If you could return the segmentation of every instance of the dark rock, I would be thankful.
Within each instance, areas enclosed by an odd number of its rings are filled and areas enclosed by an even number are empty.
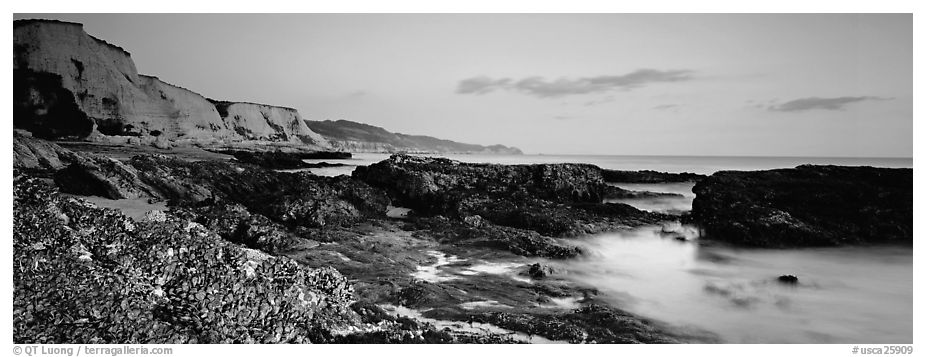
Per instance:
[[[632,171],[614,170],[602,169],[601,174],[605,182],[626,183],[656,183],[679,182],[696,182],[708,176],[699,174],[685,172],[681,173],[671,173],[648,170]]]
[[[385,189],[400,205],[411,208],[424,215],[445,215],[463,220],[476,216],[499,225],[531,230],[550,236],[573,236],[653,223],[663,219],[663,215],[644,212],[623,204],[601,204],[606,187],[600,176],[600,171],[596,166],[577,164],[514,165],[468,164],[446,159],[393,155],[388,160],[354,170],[353,176],[373,186]]]
[[[793,275],[782,275],[777,278],[779,282],[787,284],[797,284],[798,282],[798,277],[797,277]]]
[[[676,193],[656,192],[650,191],[640,191],[628,190],[615,186],[610,185],[606,188],[605,199],[636,199],[659,198],[682,198],[684,195]]]
[[[535,263],[529,266],[528,275],[535,279],[542,279],[554,273],[554,271],[552,267],[538,263]]]
[[[471,164],[440,158],[417,157],[405,155],[393,155],[389,159],[364,167],[357,167],[352,176],[373,186],[383,188],[399,199],[399,205],[434,214],[456,213],[457,203],[475,192],[494,197],[508,196],[519,193],[523,195],[556,202],[601,202],[605,186],[598,170],[594,165],[574,164],[513,165]]]
[[[89,154],[74,156],[74,162],[65,168],[56,172],[54,176],[55,182],[62,192],[84,195],[92,195],[114,199],[149,197],[160,198],[160,194],[150,186],[141,181],[139,174],[135,168],[112,158]]]
[[[819,166],[804,165],[797,168],[747,172],[729,171],[718,172],[699,182],[693,189],[697,196],[694,200],[691,219],[703,227],[707,238],[754,246],[786,247],[791,246],[827,246],[864,243],[889,243],[912,244],[913,230],[913,180],[912,169],[895,169],[864,167]]]
[[[159,222],[136,222],[112,210],[100,209],[81,200],[61,197],[52,187],[33,178],[21,177],[14,180],[13,265],[20,268],[13,271],[13,341],[20,344],[53,343],[303,343],[315,340],[313,331],[321,327],[358,325],[360,319],[348,306],[353,294],[348,280],[331,268],[314,269],[301,266],[290,259],[251,253],[197,224],[170,216]]]
[[[248,165],[237,166],[227,162],[209,161],[191,162],[154,155],[140,155],[134,157],[126,164],[107,158],[90,156],[60,171],[56,176],[56,182],[67,192],[117,198],[151,197],[168,199],[175,204],[198,204],[208,201],[223,201],[241,204],[251,212],[258,213],[287,226],[317,227],[350,224],[366,216],[383,216],[389,201],[384,193],[358,181],[345,177],[320,177],[305,173],[283,173]]]
[[[346,152],[295,152],[273,151],[252,151],[230,150],[217,150],[216,152],[233,156],[240,162],[252,164],[271,169],[289,169],[310,168],[336,166],[341,166],[341,164],[327,164],[323,165],[315,164],[310,164],[302,161],[308,159],[350,159],[352,155]]]
[[[464,244],[476,247],[485,247],[506,250],[522,256],[537,256],[555,259],[571,258],[582,254],[582,250],[578,247],[562,243],[553,238],[541,235],[534,231],[500,226],[492,224],[483,224],[477,227],[462,225],[441,217],[432,218],[417,218],[412,223],[413,228],[427,230],[427,234],[441,242],[457,245]]]

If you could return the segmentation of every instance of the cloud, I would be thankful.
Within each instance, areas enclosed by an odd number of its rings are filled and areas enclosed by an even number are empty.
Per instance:
[[[575,118],[576,117],[565,115],[557,115],[552,117],[554,118],[552,119],[559,120],[570,120]]]
[[[659,105],[652,107],[652,109],[657,110],[665,110],[676,109],[680,107],[680,105],[676,104],[662,104],[664,105]]]
[[[669,70],[665,71],[650,69],[641,69],[622,75],[606,75],[571,79],[565,78],[550,80],[537,76],[519,79],[503,78],[495,79],[485,76],[475,77],[463,80],[458,84],[457,93],[462,94],[484,94],[499,90],[515,91],[540,98],[556,98],[571,95],[602,93],[617,89],[630,90],[642,87],[652,83],[678,82],[692,80],[694,72],[689,70]]]
[[[490,77],[480,76],[482,77],[476,77],[464,80],[459,83],[457,89],[457,93],[462,94],[485,94],[508,85],[511,80],[507,78],[497,79],[488,78]]]
[[[866,101],[888,100],[892,98],[886,98],[871,96],[862,96],[854,97],[846,96],[844,97],[826,98],[814,97],[802,98],[789,101],[780,104],[767,106],[768,110],[782,112],[796,112],[812,110],[843,110],[846,105],[854,103]]]

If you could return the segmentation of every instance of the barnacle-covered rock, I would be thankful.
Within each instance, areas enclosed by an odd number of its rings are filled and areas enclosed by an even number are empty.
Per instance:
[[[332,268],[311,269],[299,265],[291,259],[255,254],[225,240],[204,226],[168,214],[163,221],[135,222],[114,210],[100,209],[82,200],[62,197],[49,185],[29,177],[17,177],[14,182],[14,287],[13,306],[14,342],[19,343],[210,343],[255,342],[261,343],[310,342],[318,329],[359,324],[359,318],[349,307],[352,297],[352,287],[342,275]]]

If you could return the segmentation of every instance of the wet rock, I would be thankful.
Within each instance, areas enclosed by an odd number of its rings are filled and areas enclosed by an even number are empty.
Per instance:
[[[357,325],[358,317],[348,306],[353,294],[351,284],[333,268],[304,268],[288,258],[265,256],[259,259],[201,226],[172,216],[161,222],[135,222],[114,210],[100,209],[82,200],[62,197],[49,185],[28,177],[14,179],[13,264],[18,267],[13,273],[13,339],[15,343],[309,343],[318,336],[313,331],[335,325]],[[71,218],[67,221],[56,219],[61,213]]]
[[[798,277],[793,275],[782,275],[777,278],[777,279],[780,283],[789,284],[797,284],[798,282]]]
[[[671,173],[648,170],[632,171],[614,170],[602,169],[601,174],[605,182],[624,183],[658,183],[681,182],[696,182],[708,176],[689,172],[677,173]]]
[[[427,235],[432,236],[441,242],[457,245],[464,244],[476,247],[485,247],[506,250],[519,255],[528,256],[537,256],[555,259],[571,258],[582,254],[582,250],[578,247],[560,242],[553,238],[541,235],[534,231],[500,226],[492,224],[484,224],[478,227],[461,225],[446,218],[436,217],[432,218],[418,218],[412,224],[413,229],[422,229],[427,231]]]
[[[538,263],[533,263],[535,264],[530,265],[527,272],[529,276],[535,279],[542,279],[554,273],[554,271],[552,267]]]
[[[140,179],[138,171],[133,167],[114,159],[91,154],[76,156],[73,163],[54,174],[54,181],[63,192],[81,195],[91,195],[115,199],[150,197],[160,197],[159,193]]]
[[[390,202],[383,192],[345,176],[331,178],[315,176],[308,173],[283,173],[248,165],[237,166],[226,162],[191,162],[150,155],[132,157],[131,164],[139,170],[142,180],[159,191],[164,196],[174,201],[196,204],[206,201],[219,200],[241,204],[251,212],[261,214],[274,221],[290,227],[298,226],[313,227],[348,225],[370,216],[382,216]]]
[[[308,159],[350,159],[352,154],[344,152],[297,152],[275,151],[252,151],[230,150],[218,150],[216,152],[234,156],[236,160],[245,163],[253,164],[271,169],[291,169],[336,166],[340,166],[340,164],[328,164],[323,166],[316,164],[310,164],[302,161]]]
[[[384,188],[397,201],[424,215],[446,215],[460,220],[469,225],[479,222],[475,216],[498,225],[531,230],[547,236],[573,236],[653,223],[665,218],[663,215],[640,211],[628,205],[620,204],[601,204],[606,187],[596,166],[579,164],[511,165],[470,164],[444,159],[394,155],[387,160],[355,170],[353,176],[376,187]]]
[[[863,167],[820,166],[804,165],[796,168],[749,172],[727,171],[718,172],[699,182],[693,189],[697,196],[694,200],[691,219],[703,227],[707,237],[744,245],[780,247],[799,246],[827,246],[866,243],[889,243],[912,244],[913,230],[913,180],[912,169],[895,169]]]
[[[603,196],[604,184],[596,167],[592,165],[578,164],[512,165],[468,164],[441,158],[432,158],[403,155],[393,155],[389,159],[364,167],[357,167],[352,176],[376,187],[386,189],[405,206],[420,211],[435,214],[456,213],[456,203],[475,192],[494,196],[509,196],[516,193],[558,202],[600,202]]]

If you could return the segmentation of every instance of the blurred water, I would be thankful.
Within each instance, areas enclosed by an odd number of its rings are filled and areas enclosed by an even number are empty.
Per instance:
[[[717,244],[703,244],[697,240],[697,229],[667,223],[667,227],[649,226],[631,231],[596,235],[568,241],[584,246],[590,254],[583,258],[545,262],[565,272],[565,278],[597,287],[602,295],[598,297],[629,311],[678,326],[709,330],[729,343],[811,343],[908,344],[913,342],[913,260],[912,247],[853,247],[775,250],[734,248]],[[711,173],[721,170],[754,170],[792,167],[802,164],[824,164],[887,167],[912,167],[912,159],[870,158],[680,157],[529,155],[512,156],[493,155],[442,155],[459,161],[507,164],[587,162],[608,169]],[[646,210],[665,212],[687,211],[691,209],[693,183],[664,184],[613,184],[627,190],[678,193],[682,196],[615,200]],[[360,153],[350,160],[316,160],[354,165],[312,171],[324,175],[350,174],[357,165],[366,165],[388,158],[386,154]],[[800,279],[797,285],[778,283],[777,276],[791,273]]]
[[[559,263],[570,279],[598,287],[604,299],[633,312],[680,326],[693,326],[717,333],[726,343],[912,343],[913,281],[912,249],[900,247],[855,247],[781,250],[741,249],[719,246],[703,246],[693,242],[683,242],[661,235],[661,227],[645,227],[632,232],[597,235],[581,240],[580,244],[593,253],[588,257]],[[797,285],[778,283],[777,276],[791,273],[800,279]]]

